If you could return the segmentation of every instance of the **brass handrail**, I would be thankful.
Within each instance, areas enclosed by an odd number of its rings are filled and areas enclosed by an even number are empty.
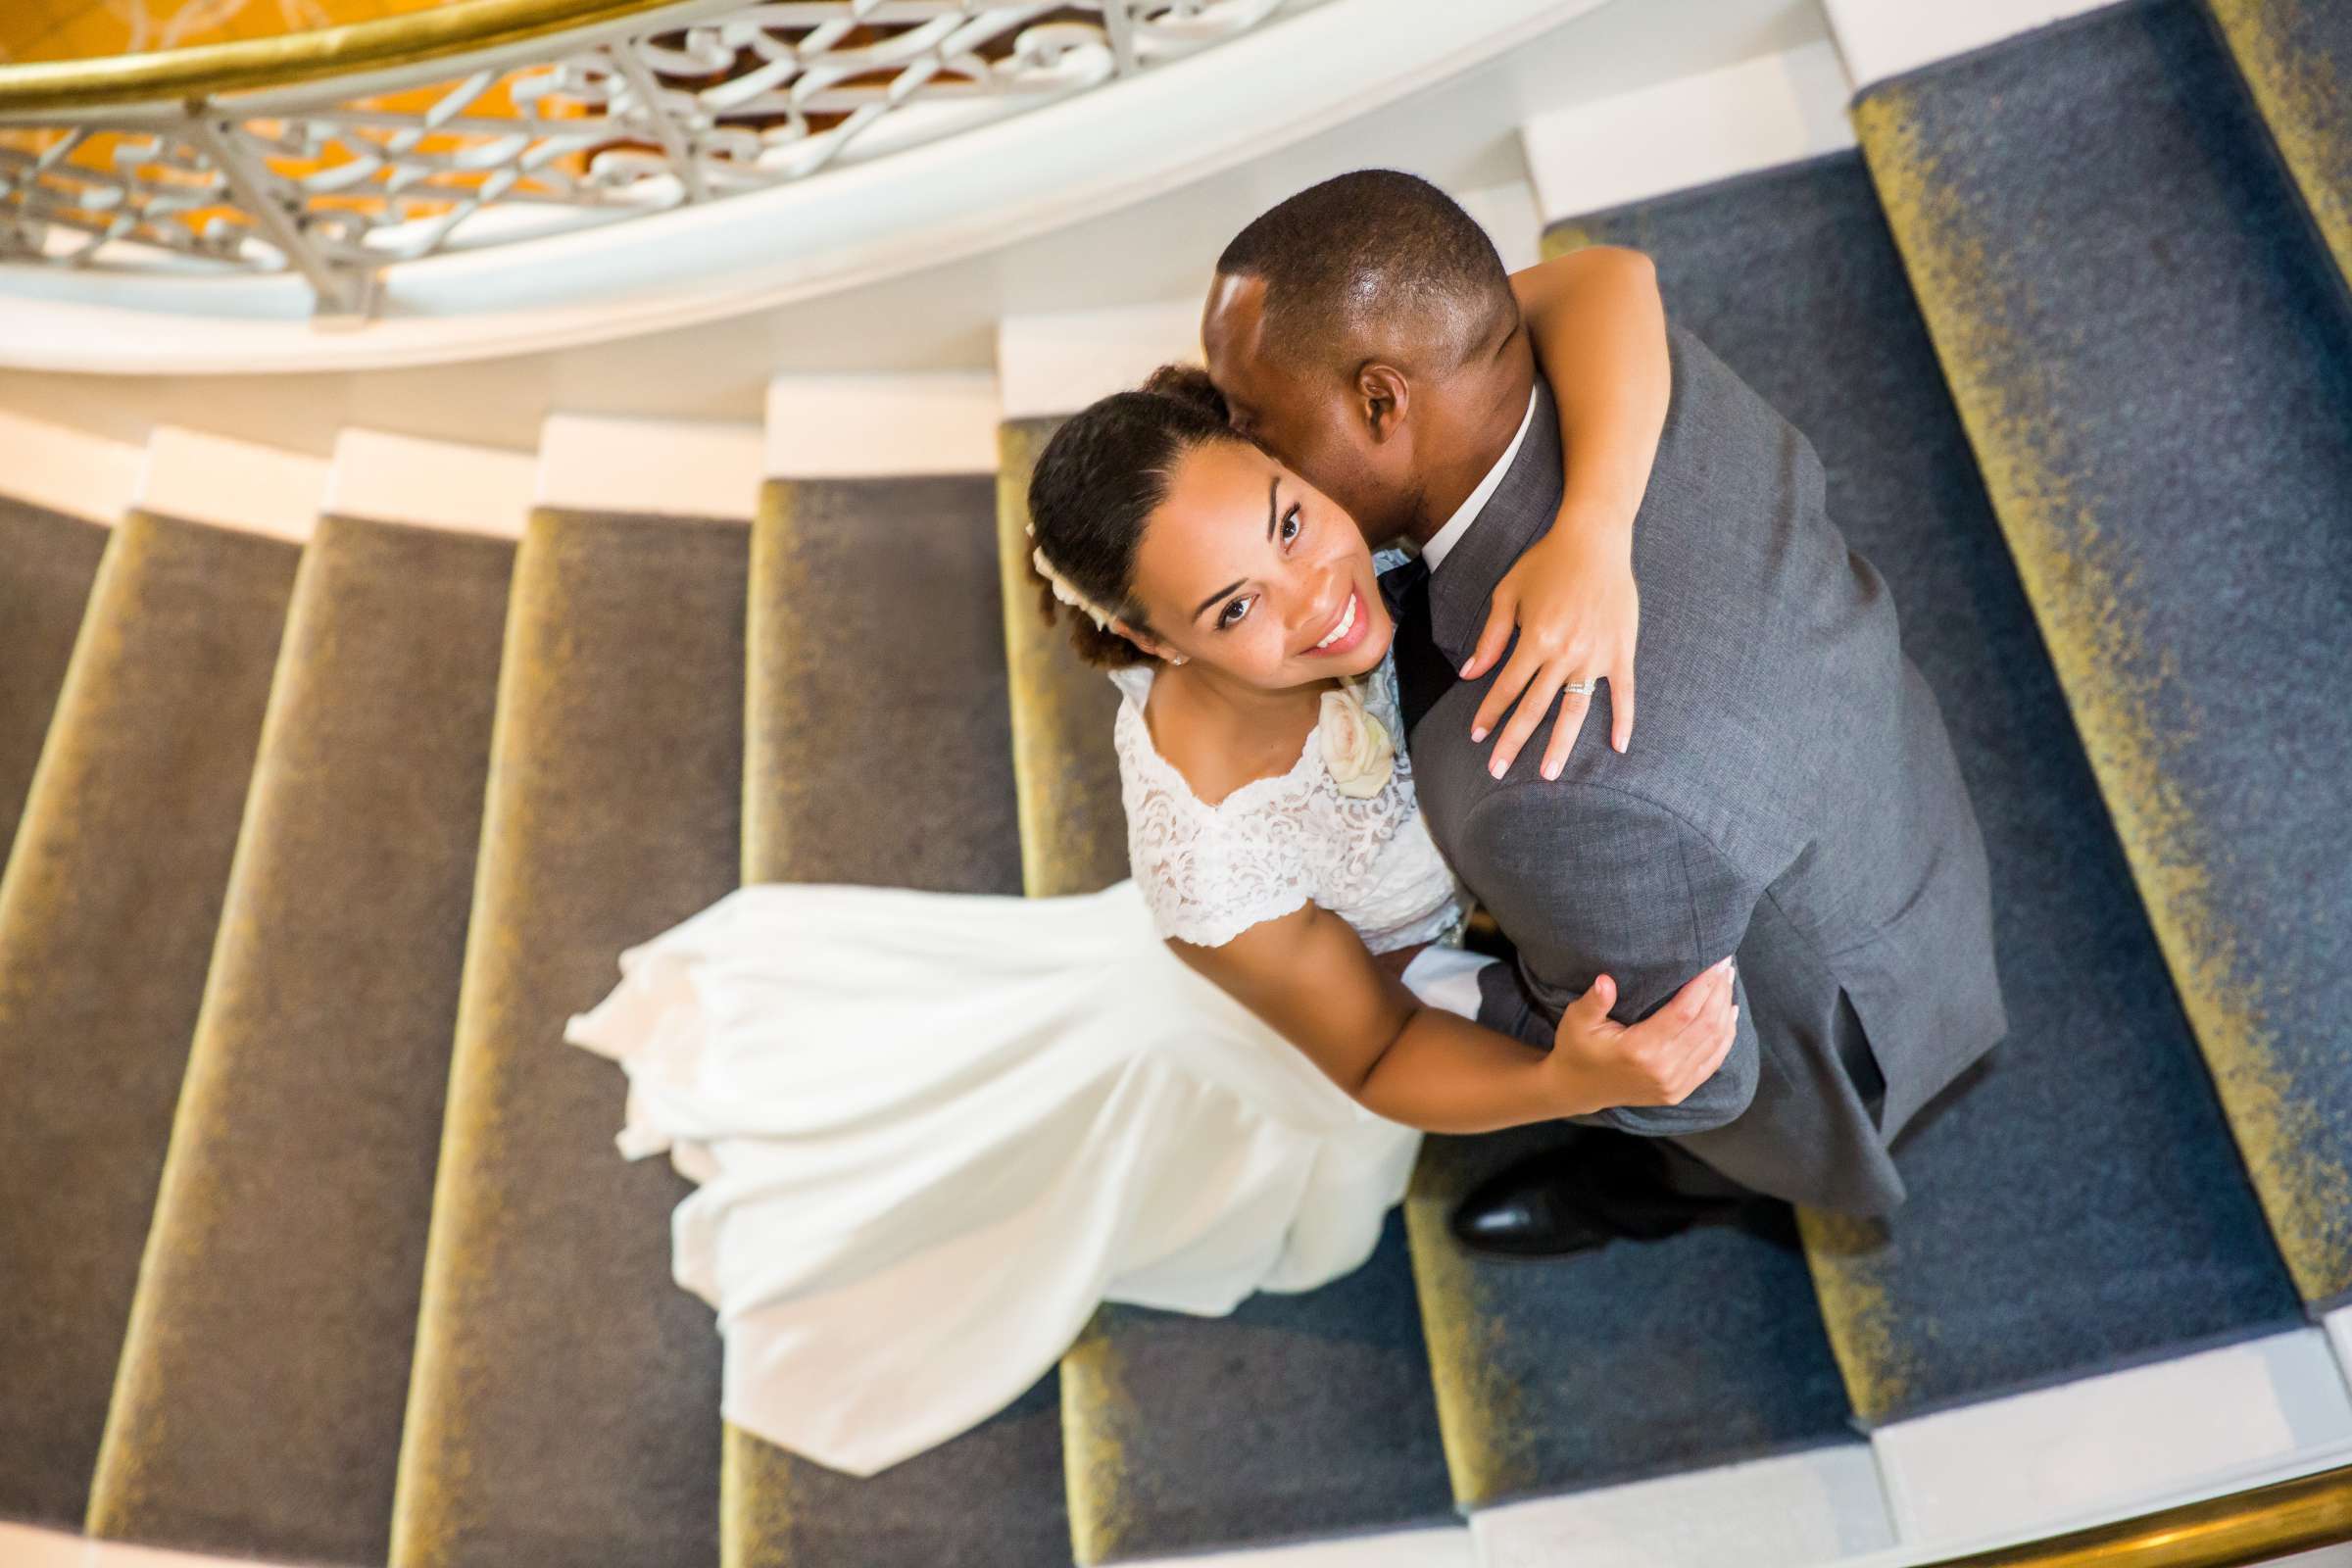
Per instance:
[[[305,83],[363,71],[384,70],[478,52],[660,9],[675,0],[454,0],[429,10],[280,35],[101,58],[0,66],[0,116],[18,116],[100,107],[177,103],[234,92]]]
[[[1922,1568],[2241,1568],[2304,1550],[2352,1541],[2352,1464],[2016,1544],[1938,1560]]]

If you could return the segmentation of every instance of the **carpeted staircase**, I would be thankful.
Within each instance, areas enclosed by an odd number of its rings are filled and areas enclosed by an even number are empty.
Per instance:
[[[43,660],[66,610],[87,601],[70,659],[53,693],[29,695],[53,710],[0,887],[0,1513],[77,1524],[85,1511],[217,939],[300,551],[285,539],[136,512],[116,522],[93,579],[85,576],[86,523],[18,516],[25,554],[9,558],[10,597],[44,595],[25,616],[30,659]]]
[[[251,1520],[274,1518],[286,1555],[351,1562],[381,1554],[398,1455],[442,1130],[514,552],[505,541],[448,530],[328,515],[300,552],[226,892],[91,1486],[89,1528],[104,1537],[180,1542],[229,1553],[249,1544]],[[277,1336],[251,1330],[291,1310],[302,1331]]]
[[[2295,1285],[2317,1305],[2352,1290],[2352,860],[2340,852],[2352,734],[2341,694],[2352,689],[2352,535],[2342,526],[2352,484],[2352,341],[2342,285],[2290,177],[2340,178],[2344,153],[2318,154],[2307,119],[2269,131],[2207,13],[2176,0],[2096,14],[2030,48],[1997,51],[1864,94],[1855,119],[1892,231],[2146,908]],[[2304,8],[2230,7],[2245,39]],[[2313,32],[2352,38],[2338,7]]]
[[[994,568],[995,479],[984,469],[967,473],[767,481],[753,535],[743,880],[854,882],[977,893],[1018,892],[1020,871],[1000,601]],[[974,1431],[864,1481],[843,1477],[729,1427],[719,1499],[728,1568],[784,1568],[833,1562],[898,1568],[960,1561],[1050,1562],[1066,1547],[1059,1409],[1053,1377]]]
[[[1850,543],[1886,576],[1900,612],[1905,649],[1937,693],[1986,836],[2010,1033],[1950,1113],[1931,1115],[1900,1148],[1911,1199],[1891,1228],[1811,1212],[1801,1222],[1827,1330],[1856,1413],[1873,1424],[2278,1325],[2297,1311],[2136,896],[1944,382],[1861,155],[1849,152],[1575,222],[1551,237],[1637,245],[1658,259],[1667,306],[1808,435],[1823,459],[1835,513]],[[2040,140],[2017,74],[2034,71],[2044,102],[2078,92],[2084,61],[2118,52],[2099,29],[2145,23],[2122,16],[1982,61],[2021,148]]]
[[[609,989],[615,952],[713,902],[736,885],[741,843],[748,533],[740,518],[648,514],[584,506],[540,508],[514,546],[474,885],[419,1316],[385,1552],[404,1568],[713,1559],[718,1548],[718,1354],[706,1305],[668,1285],[668,1212],[691,1186],[662,1161],[622,1162],[612,1146],[617,1102],[609,1065],[560,1042],[563,1019]]]
[[[2352,279],[2352,105],[2345,98],[2346,71],[2352,68],[2352,14],[2329,0],[2208,0],[2208,8],[2244,80],[2253,104],[2340,272]]]
[[[1655,258],[1668,308],[1808,435],[1826,466],[1832,515],[1892,586],[1908,651],[1939,697],[1985,829],[2012,1033],[1968,1091],[1897,1146],[1912,1201],[1885,1227],[1813,1214],[1531,1266],[1477,1262],[1446,1238],[1451,1197],[1545,1131],[1430,1141],[1413,1192],[1366,1267],[1320,1292],[1256,1298],[1223,1320],[1106,1306],[1053,1375],[975,1432],[868,1481],[841,1477],[725,1426],[711,1313],[669,1279],[669,1210],[691,1187],[662,1160],[619,1157],[622,1076],[560,1033],[615,981],[615,955],[753,880],[843,880],[1052,897],[1125,874],[1108,686],[1040,621],[1026,572],[1025,481],[1054,417],[1023,411],[912,473],[843,459],[798,427],[844,413],[838,388],[771,397],[768,429],[551,419],[527,514],[375,512],[285,454],[213,455],[260,483],[172,515],[163,431],[149,490],[96,518],[24,493],[0,508],[0,1518],[124,1542],[311,1564],[440,1568],[860,1568],[1130,1561],[1333,1539],[1362,1563],[1474,1561],[1459,1523],[1518,1503],[1797,1459],[1877,1498],[1873,1437],[2103,1374],[2292,1331],[2352,1297],[2352,11],[2318,0],[2130,0],[1863,86],[1845,150],[1561,219],[1545,244],[1627,243]]]

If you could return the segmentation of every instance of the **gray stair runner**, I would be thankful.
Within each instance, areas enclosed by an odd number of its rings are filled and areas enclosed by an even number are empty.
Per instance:
[[[1981,1070],[1895,1145],[1910,1201],[1885,1226],[1811,1213],[1804,1222],[1826,1314],[1857,1412],[1876,1422],[2289,1322],[2296,1310],[2146,922],[1976,469],[1859,153],[1848,152],[1582,221],[1560,236],[1638,245],[1657,259],[1670,308],[1810,438],[1825,465],[1832,520],[1889,584],[1908,654],[1936,692],[1976,806],[1992,868],[1998,960],[2011,1033]]]
[[[627,1085],[612,1063],[561,1038],[567,1017],[590,1007],[618,981],[615,955],[701,910],[738,885],[749,527],[740,521],[539,511],[517,548],[499,678],[488,778],[388,1558],[395,1568],[583,1568],[612,1563],[709,1564],[719,1552],[719,1348],[709,1305],[672,1283],[669,1213],[693,1186],[662,1157],[626,1161],[615,1149]]]
[[[1556,1140],[1556,1132],[1540,1124],[1475,1139],[1431,1138],[1406,1203],[1412,1252],[1454,1495],[1469,1508],[1853,1441],[1846,1404],[1820,1320],[1801,1250],[1785,1212],[1756,1228],[1703,1227],[1652,1244],[1615,1244],[1556,1260],[1485,1259],[1454,1244],[1446,1223],[1453,1204],[1477,1180]]]
[[[2352,10],[2336,0],[2207,0],[2207,8],[2220,29],[2258,109],[2340,274],[2352,281],[2352,100],[2346,97],[2346,83],[2352,81]]]
[[[111,532],[108,526],[0,497],[0,864],[22,814],[89,595]]]
[[[0,888],[0,1516],[79,1530],[233,855],[299,551],[288,540],[134,512],[116,527],[100,564]]]
[[[995,571],[995,483],[986,475],[770,482],[753,537],[743,880],[857,883],[1004,895],[1021,890],[1002,620]],[[1011,1406],[968,1433],[865,1479],[847,1477],[729,1426],[723,1495],[725,1561],[731,1568],[919,1568],[945,1562],[1020,1568],[1054,1561],[1067,1550],[1057,1388],[1051,1372]]]
[[[1895,240],[2137,888],[2287,1265],[2307,1301],[2326,1304],[2352,1290],[2352,857],[2341,854],[2352,691],[2352,324],[2342,287],[2207,15],[2186,0],[2136,0],[1864,91],[1854,119]],[[2213,1162],[2180,1122],[2149,1126],[2133,1155],[2177,1185]],[[2039,1190],[2063,1209],[2110,1210],[2130,1197],[2106,1164]],[[2250,1297],[2215,1298],[2210,1273],[2186,1292],[2204,1323],[2239,1317]],[[2247,1244],[2215,1229],[2180,1239],[2200,1271]],[[2136,1054],[2128,1089],[2100,1076],[2082,1091],[2148,1099],[2148,1059]]]
[[[93,1535],[198,1550],[319,1563],[378,1564],[384,1560],[476,851],[514,544],[509,539],[329,516],[304,550],[108,1421],[87,1522]]]

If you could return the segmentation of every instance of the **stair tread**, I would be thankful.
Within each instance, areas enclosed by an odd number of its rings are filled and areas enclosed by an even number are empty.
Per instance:
[[[388,1560],[397,1568],[565,1568],[583,1562],[709,1563],[718,1555],[719,1356],[710,1309],[671,1281],[669,1214],[693,1187],[663,1159],[624,1160],[615,1150],[627,1086],[610,1063],[562,1040],[564,1023],[612,988],[616,953],[703,909],[738,885],[749,529],[740,521],[538,512],[515,552],[476,873]]]
[[[21,818],[76,635],[111,531],[107,526],[0,496],[0,561],[8,564],[0,579],[0,628],[5,628],[6,648],[0,651],[0,864]]]
[[[1371,1259],[1350,1273],[1300,1295],[1257,1292],[1223,1318],[1210,1318],[1114,1303],[1104,1306],[1064,1364],[1078,1559],[1092,1563],[1446,1522],[1453,1519],[1402,1217],[1392,1211]]]
[[[1512,1160],[1558,1142],[1555,1130],[1538,1123],[1477,1138],[1431,1138],[1407,1204],[1420,1294],[1455,1494],[1471,1508],[1852,1441],[1846,1402],[1815,1304],[1803,1252],[1787,1218],[1759,1230],[1708,1226],[1655,1243],[1620,1243],[1554,1260],[1483,1259],[1461,1250],[1447,1235],[1446,1217],[1463,1192]]]
[[[0,1073],[11,1086],[0,1109],[0,1515],[79,1530],[233,852],[299,551],[280,539],[134,513],[117,527],[98,569],[0,893]]]
[[[1126,825],[1115,754],[1109,740],[1119,696],[1110,681],[1073,657],[1064,630],[1046,621],[1029,564],[1034,542],[1026,534],[1026,490],[1037,458],[1060,420],[1054,418],[1008,420],[1001,432],[998,490],[1000,569],[1025,892],[1038,897],[1096,891],[1128,875]]]
[[[2352,926],[2319,912],[2352,906],[2352,858],[2337,853],[2352,719],[2340,697],[2352,687],[2352,536],[2341,525],[2352,472],[2352,312],[2207,18],[2185,0],[2144,1],[1863,94],[1854,116],[1906,265],[2138,888],[2281,1250],[2305,1298],[2322,1303],[2352,1286]]]
[[[995,575],[995,480],[983,475],[769,482],[755,530],[751,576],[744,881],[839,882],[992,894],[1017,893],[1021,876],[1006,702],[1003,618]],[[959,1437],[863,1480],[839,1474],[728,1426],[722,1494],[724,1559],[730,1568],[915,1568],[949,1560],[1048,1562],[1067,1548],[1057,1390],[1051,1372],[1008,1408]]]
[[[1992,878],[1997,956],[2011,1031],[1984,1067],[1894,1146],[1911,1197],[1886,1230],[1827,1215],[1806,1216],[1814,1269],[1858,1413],[1878,1421],[2291,1320],[2296,1312],[2170,983],[1986,499],[1860,156],[1850,152],[1578,225],[1593,239],[1643,245],[1658,259],[1670,308],[1812,440],[1825,466],[1832,518],[1890,586],[1906,651],[1936,694],[1984,831]]]
[[[115,1392],[87,1517],[92,1535],[186,1549],[329,1563],[377,1563],[384,1557],[476,849],[513,543],[479,536],[329,516],[305,548]]]
[[[962,892],[1018,893],[1021,873],[995,549],[994,475],[770,481],[755,536],[746,819],[746,880],[836,881]]]
[[[2340,273],[2352,281],[2352,101],[2343,86],[2352,76],[2352,11],[2334,0],[2205,0],[2276,144]]]

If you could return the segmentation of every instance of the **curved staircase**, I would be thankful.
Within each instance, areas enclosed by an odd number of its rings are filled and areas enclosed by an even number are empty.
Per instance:
[[[1654,257],[1668,307],[1807,434],[1826,466],[1832,515],[1892,586],[1908,651],[1937,692],[1986,830],[2012,1032],[1971,1090],[1897,1146],[1913,1200],[1884,1227],[1814,1214],[1532,1266],[1477,1261],[1446,1239],[1449,1199],[1542,1131],[1430,1142],[1414,1190],[1364,1268],[1320,1292],[1255,1298],[1225,1319],[1106,1306],[1053,1375],[977,1431],[865,1482],[831,1473],[727,1427],[710,1309],[670,1282],[668,1217],[685,1178],[615,1152],[624,1080],[560,1031],[616,979],[614,956],[750,880],[842,880],[1051,897],[1125,874],[1107,685],[1041,623],[1026,573],[1025,477],[1058,417],[1190,345],[1190,303],[1005,320],[993,371],[778,378],[760,424],[552,416],[534,455],[346,430],[329,462],[167,427],[138,449],[24,418],[0,426],[0,1563],[115,1568],[219,1558],[400,1568],[906,1568],[942,1563],[1670,1564],[2233,1563],[2352,1538],[2352,293],[2346,292],[2352,12],[2310,0],[2003,1],[1928,42],[1872,0],[1831,0],[1835,42],[1531,118],[1522,144],[1546,248],[1631,244]],[[1647,148],[1631,173],[1593,147]]]

